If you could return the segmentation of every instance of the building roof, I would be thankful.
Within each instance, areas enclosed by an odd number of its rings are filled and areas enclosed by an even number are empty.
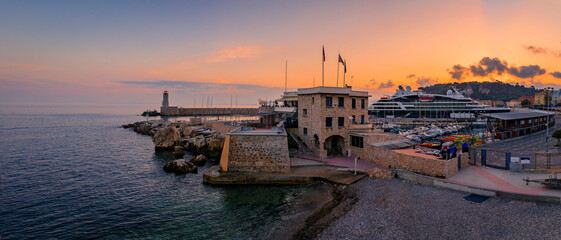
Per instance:
[[[504,120],[510,120],[525,119],[537,117],[543,117],[549,115],[553,115],[555,114],[551,112],[541,111],[522,111],[518,112],[514,112],[496,113],[492,113],[480,114],[487,117],[499,119]]]
[[[349,87],[315,87],[313,88],[304,88],[298,89],[298,95],[313,94],[337,94],[354,96],[361,97],[369,97],[368,92],[360,91],[354,91]]]
[[[409,147],[417,145],[417,143],[411,141],[406,139],[402,140],[387,141],[370,144],[377,147],[393,150],[394,149],[400,149]]]

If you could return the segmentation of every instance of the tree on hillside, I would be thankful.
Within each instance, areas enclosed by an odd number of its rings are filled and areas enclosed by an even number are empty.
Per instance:
[[[527,107],[530,105],[530,101],[528,99],[524,99],[521,103],[522,106]]]
[[[553,131],[552,137],[557,139],[558,140],[557,144],[558,146],[561,145],[560,141],[561,137],[561,129],[556,130],[554,133]]]

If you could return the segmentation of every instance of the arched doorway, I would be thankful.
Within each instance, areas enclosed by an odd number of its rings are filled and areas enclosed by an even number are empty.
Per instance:
[[[335,156],[344,155],[343,151],[345,146],[345,142],[344,138],[338,135],[332,135],[325,140],[324,145],[324,149],[328,151],[327,152],[328,156]]]

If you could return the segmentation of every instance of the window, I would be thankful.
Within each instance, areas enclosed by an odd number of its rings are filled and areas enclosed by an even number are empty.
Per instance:
[[[364,124],[365,122],[365,116],[363,115],[361,115],[361,124]]]
[[[531,124],[532,122],[531,118],[528,122],[529,123]]]
[[[361,99],[361,109],[364,109],[365,107],[365,100],[363,99]]]
[[[344,117],[338,117],[338,126],[340,127],[344,127]]]
[[[354,114],[352,117],[352,123],[355,124],[356,124],[356,119]]]
[[[303,109],[303,116],[307,116],[308,114],[308,113],[307,109]]]
[[[315,98],[313,96],[312,98],[312,104],[314,104],[314,102]]]
[[[340,107],[344,107],[344,98],[342,97],[338,97],[338,106]]]
[[[361,148],[363,148],[363,137],[351,136],[351,146]]]
[[[332,117],[327,117],[326,120],[326,127],[332,127]]]
[[[326,107],[332,107],[332,97],[326,97]]]
[[[307,128],[303,128],[303,133],[306,137],[308,134],[308,130],[307,132],[308,129]]]
[[[352,108],[355,109],[356,107],[356,99],[352,99]]]
[[[522,125],[525,124],[525,120],[521,120],[521,123]]]

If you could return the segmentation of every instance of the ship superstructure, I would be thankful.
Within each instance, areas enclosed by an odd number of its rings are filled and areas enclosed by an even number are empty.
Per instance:
[[[509,108],[502,108],[490,107],[480,104],[476,101],[468,97],[466,97],[459,91],[453,87],[445,94],[429,94],[418,91],[412,91],[408,85],[405,89],[400,85],[393,96],[384,96],[376,102],[369,106],[369,114],[374,117],[381,118],[414,118],[437,119],[477,119],[480,113],[505,112],[511,111]]]

